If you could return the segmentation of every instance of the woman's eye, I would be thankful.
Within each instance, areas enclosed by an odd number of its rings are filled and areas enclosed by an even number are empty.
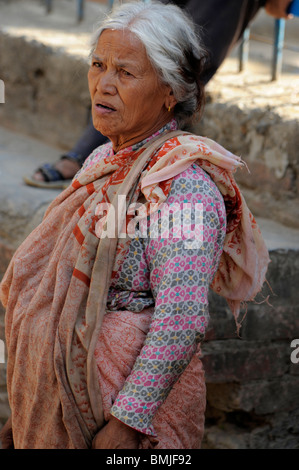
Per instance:
[[[100,68],[102,65],[101,63],[97,61],[93,61],[92,64],[92,66],[96,68]]]
[[[131,73],[124,69],[121,69],[121,73],[125,76],[131,76]]]

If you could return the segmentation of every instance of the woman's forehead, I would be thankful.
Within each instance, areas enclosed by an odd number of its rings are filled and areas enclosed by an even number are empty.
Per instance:
[[[105,30],[100,36],[96,47],[93,54],[93,59],[112,63],[119,67],[130,66],[133,70],[142,74],[145,73],[155,73],[148,57],[144,46],[134,33],[132,33],[128,30]]]
[[[136,35],[127,29],[123,30],[104,30],[101,34],[98,40],[95,51],[97,53],[101,51],[107,54],[115,54],[121,56],[133,56],[137,54],[139,56],[147,56],[145,48],[142,43]]]

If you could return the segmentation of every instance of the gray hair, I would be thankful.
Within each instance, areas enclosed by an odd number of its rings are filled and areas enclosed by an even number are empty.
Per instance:
[[[148,57],[162,82],[170,86],[177,101],[174,111],[179,125],[183,126],[197,111],[201,110],[204,100],[204,87],[200,80],[202,65],[205,58],[205,52],[196,31],[194,23],[182,9],[172,4],[164,4],[153,1],[149,3],[141,2],[135,2],[125,3],[113,9],[100,25],[93,35],[91,45],[91,55],[94,51],[99,38],[103,31],[107,29],[114,29],[118,30],[127,29],[136,35],[145,47]]]

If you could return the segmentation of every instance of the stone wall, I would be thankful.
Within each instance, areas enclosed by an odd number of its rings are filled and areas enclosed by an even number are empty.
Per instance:
[[[299,270],[299,250],[270,250],[271,261],[267,278],[271,288],[266,287],[258,300],[262,301],[270,295],[269,299],[260,304],[249,304],[247,314],[240,332],[241,339],[236,336],[234,321],[224,301],[214,294],[210,298],[211,327],[203,347],[203,361],[206,374],[208,403],[205,442],[207,448],[277,449],[299,448],[299,363],[295,364],[291,361],[291,340],[299,337],[298,294]]]
[[[90,103],[87,81],[87,62],[80,58],[65,54],[63,50],[55,49],[34,40],[29,40],[23,37],[17,37],[0,31],[0,68],[1,78],[5,84],[5,106],[0,106],[0,122],[5,125],[15,130],[38,138],[53,145],[68,148],[72,146],[86,125],[89,119]],[[12,57],[17,57],[17,60],[12,60]]]

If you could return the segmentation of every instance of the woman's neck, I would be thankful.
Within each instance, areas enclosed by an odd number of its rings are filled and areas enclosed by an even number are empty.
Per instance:
[[[157,133],[161,129],[173,120],[174,116],[170,114],[163,122],[159,122],[158,124],[148,129],[144,132],[137,133],[134,137],[119,136],[114,139],[114,137],[110,137],[113,147],[113,151],[116,153],[126,148],[143,141]]]

